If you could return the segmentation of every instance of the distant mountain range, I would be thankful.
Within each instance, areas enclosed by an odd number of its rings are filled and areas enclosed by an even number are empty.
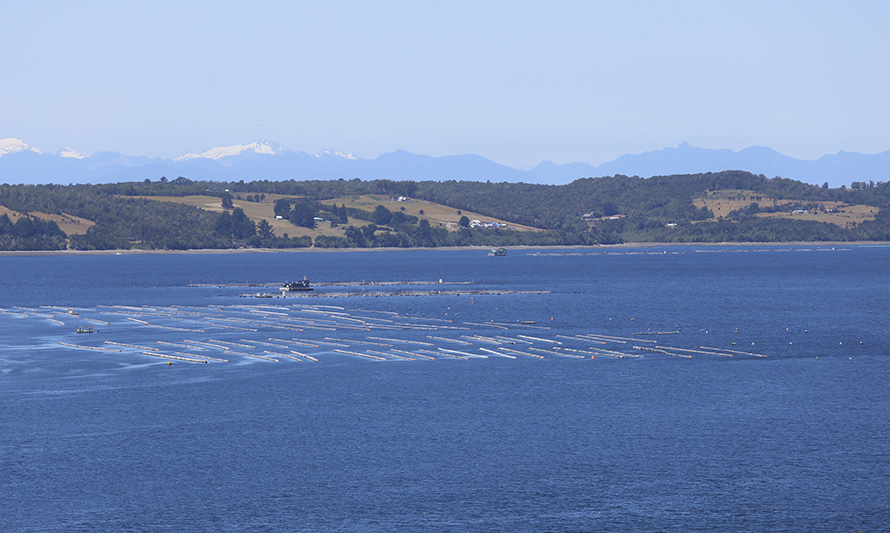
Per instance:
[[[274,143],[262,140],[247,144],[212,148],[200,153],[188,153],[174,159],[162,159],[103,152],[87,155],[65,148],[55,153],[46,153],[18,139],[0,139],[0,183],[19,184],[58,183],[104,183],[126,181],[158,180],[162,175],[170,179],[182,176],[196,180],[237,181],[297,179],[332,179],[453,180],[563,184],[585,177],[611,176],[616,174],[644,176],[683,174],[728,170],[743,170],[769,177],[779,176],[819,185],[826,182],[832,187],[850,184],[854,181],[890,181],[890,150],[877,154],[865,154],[843,151],[813,160],[801,160],[786,156],[766,147],[751,147],[738,151],[692,147],[688,143],[640,154],[627,154],[601,165],[582,163],[556,164],[546,160],[530,170],[522,170],[499,164],[478,155],[426,156],[398,150],[370,159],[360,158],[346,152],[326,151],[316,154],[284,150]]]

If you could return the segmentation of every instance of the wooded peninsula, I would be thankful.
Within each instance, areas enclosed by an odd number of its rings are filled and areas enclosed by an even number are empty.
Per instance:
[[[0,251],[143,249],[160,250],[264,248],[339,248],[477,246],[555,246],[639,243],[677,243],[831,241],[890,241],[890,182],[854,182],[851,187],[832,188],[738,171],[643,178],[622,176],[579,179],[565,186],[458,181],[331,180],[327,181],[194,181],[185,177],[96,185],[0,185]]]

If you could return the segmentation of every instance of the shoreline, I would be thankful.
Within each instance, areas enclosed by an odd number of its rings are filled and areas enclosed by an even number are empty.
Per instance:
[[[222,249],[156,250],[128,249],[106,250],[58,250],[0,251],[0,257],[45,256],[136,255],[213,254],[229,254],[244,253],[267,254],[271,253],[366,252],[417,251],[489,251],[491,246],[458,246],[454,247],[414,247],[410,248],[392,247],[370,248],[281,248]],[[747,243],[733,242],[711,243],[656,243],[650,242],[597,245],[533,246],[527,245],[510,246],[507,250],[606,250],[663,247],[684,247],[697,246],[701,247],[786,246],[890,246],[890,241],[792,241],[788,242],[751,242]]]

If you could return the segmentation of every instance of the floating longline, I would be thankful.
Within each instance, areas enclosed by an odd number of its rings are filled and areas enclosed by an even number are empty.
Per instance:
[[[754,356],[755,357],[767,358],[768,356],[763,354],[759,354],[748,352],[733,350],[726,349],[710,348],[705,346],[701,346],[702,349],[706,349],[719,350],[738,354]]]
[[[63,342],[59,342],[59,344],[65,346],[74,348],[92,350],[114,352],[122,352],[122,350],[118,348],[110,348],[89,346],[79,345]]]
[[[536,337],[524,335],[518,335],[516,336],[521,338],[545,342],[556,344],[563,344],[559,341],[558,341],[547,339]]]
[[[154,348],[148,347],[123,343],[112,341],[107,340],[103,343],[119,346],[136,349],[138,350],[151,351],[157,352],[161,350]]]
[[[314,362],[318,362],[318,359],[300,352],[292,350],[290,350],[290,354],[291,353],[304,358],[308,359]]]
[[[423,358],[429,360],[433,360],[436,358],[424,355],[418,353],[405,351],[392,348],[388,351],[397,353],[414,357],[418,357]]]
[[[371,359],[379,361],[386,361],[386,358],[364,353],[350,351],[338,349],[334,349],[333,351],[339,353],[357,356]]]
[[[204,359],[195,359],[197,358],[179,356],[160,353],[148,351],[143,351],[142,354],[156,357],[175,360],[196,363],[201,363],[206,364],[209,362]]]
[[[271,362],[279,362],[275,359],[255,354],[244,353],[244,352],[229,351],[226,353],[230,354],[239,355],[247,357],[254,358]]]
[[[455,350],[451,350],[439,347],[438,350],[445,352],[459,355],[471,358],[487,358],[487,356],[483,355],[474,354]]]
[[[325,337],[325,340],[339,341],[344,342],[350,342],[354,343],[371,345],[375,346],[390,347],[394,345],[389,344],[380,343],[363,340],[353,340]]]
[[[495,355],[502,357],[513,359],[516,359],[516,356],[511,355],[498,352],[497,351],[482,347],[478,348],[482,351]]]
[[[442,337],[433,336],[427,335],[427,338],[449,342],[453,342],[462,344],[467,345],[472,345],[472,343],[470,342],[457,339],[453,339]]]
[[[377,337],[367,337],[371,339],[389,341],[397,343],[417,345],[430,346],[434,346],[434,344],[425,342],[406,340],[389,338]]]
[[[277,352],[268,351],[264,351],[264,353],[272,355],[289,359],[299,362],[304,362],[303,360],[299,358],[289,354],[285,354]]]
[[[177,355],[205,359],[220,362],[229,362],[228,360],[199,354],[195,354],[180,352],[173,352]]]
[[[372,350],[367,350],[368,353],[379,355],[387,357],[393,357],[398,359],[414,361],[416,359],[412,357],[407,357],[391,353]]]

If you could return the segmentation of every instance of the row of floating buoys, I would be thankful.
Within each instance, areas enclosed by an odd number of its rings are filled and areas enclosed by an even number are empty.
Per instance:
[[[256,354],[252,354],[244,352],[234,351],[230,350],[225,353],[230,354],[239,355],[252,358],[263,360],[271,362],[278,362],[278,360],[273,358],[263,356]]]
[[[122,350],[118,348],[107,348],[103,347],[91,346],[80,345],[64,342],[59,342],[60,345],[73,348],[91,350],[100,351],[117,352],[121,352]]]
[[[730,353],[725,353],[725,350],[709,350],[709,351],[671,347],[660,345],[659,346],[660,349],[671,351],[676,351],[696,353],[708,355],[715,355],[731,357],[734,356]]]
[[[374,350],[367,350],[368,353],[379,355],[387,357],[405,360],[410,360],[412,361],[417,359],[415,358],[391,353],[387,352],[382,352]]]
[[[438,350],[445,353],[450,354],[454,354],[462,356],[469,358],[488,358],[484,355],[474,354],[466,352],[454,350],[439,347]]]
[[[543,348],[530,347],[529,350],[550,355],[553,355],[570,358],[576,358],[583,359],[584,357],[567,353],[561,353],[553,350],[560,348],[555,346],[552,350],[542,349]]]
[[[192,349],[203,350],[207,349],[204,347],[188,345],[188,344],[177,343],[164,341],[155,341],[159,344]]]
[[[178,342],[156,341],[162,344],[193,350],[217,349],[227,353],[254,356],[258,353],[233,352],[232,348],[258,349],[258,345],[272,347],[262,353],[281,359],[288,358],[296,361],[319,360],[311,355],[313,351],[373,355],[388,359],[414,360],[434,357],[485,358],[495,355],[513,359],[518,355],[540,359],[553,356],[583,359],[587,356],[624,357],[643,357],[638,353],[627,353],[605,349],[605,343],[624,344],[634,340],[633,350],[688,358],[692,354],[731,356],[735,354],[764,357],[760,354],[700,346],[696,349],[664,346],[653,340],[632,337],[666,334],[677,335],[681,331],[648,331],[624,337],[588,332],[571,335],[547,335],[545,326],[510,322],[464,322],[456,324],[451,320],[422,316],[408,316],[389,311],[349,310],[337,306],[275,305],[271,306],[177,307],[99,306],[105,314],[119,315],[124,320],[147,327],[200,332],[205,331],[178,327],[165,320],[185,321],[228,330],[257,332],[261,330],[308,330],[328,332],[343,331],[338,336],[330,335],[315,339],[298,336],[288,340],[270,337],[266,340],[256,340],[246,337],[237,342],[226,340],[220,332],[215,338],[200,338]],[[482,327],[495,329],[536,328],[542,332],[530,335],[513,331],[503,334],[482,334]],[[372,331],[428,331],[424,341],[415,340],[410,333],[390,335],[362,335]],[[116,343],[124,347],[157,353],[162,350],[136,344]],[[451,343],[464,345],[468,348],[452,349],[444,346]],[[175,355],[207,358],[182,351]],[[408,346],[426,346],[425,354]],[[31,311],[33,316],[41,316],[45,313]],[[356,345],[370,346],[359,350]]]
[[[148,351],[158,352],[161,351],[157,348],[148,347],[137,345],[123,343],[107,340],[105,340],[104,343],[113,345],[135,349],[139,350]]]
[[[389,349],[390,352],[417,357],[429,360],[434,360],[435,358],[430,356],[424,355],[418,353],[405,351],[396,349]]]
[[[442,337],[427,335],[426,337],[431,339],[448,342],[452,342],[467,345],[472,345],[472,343],[464,340]]]
[[[723,349],[722,351],[751,356],[765,358],[769,356],[761,354],[739,351],[735,350]],[[701,346],[702,349],[713,350],[720,350],[722,349]]]
[[[320,361],[316,358],[300,352],[293,350],[289,350],[291,354],[293,354],[303,358],[315,362]]]
[[[175,355],[165,354],[157,352],[143,351],[142,354],[156,357],[187,362],[208,364],[208,362],[206,359],[202,359],[198,358]]]
[[[516,356],[503,353],[490,349],[482,347],[478,348],[482,351],[505,358],[516,359]]]
[[[523,335],[517,335],[517,337],[522,338],[528,340],[536,341],[545,342],[556,344],[563,344],[559,341],[557,341],[549,339],[545,339],[531,336]]]
[[[196,354],[180,352],[174,352],[174,354],[188,357],[192,357],[205,359],[218,362],[222,362],[224,363],[229,361],[226,359],[217,358],[201,354]]]
[[[430,350],[423,349],[419,349],[418,352],[440,356],[443,356],[457,359],[466,360],[470,358],[464,356],[450,353],[446,351],[444,352],[438,352]]]
[[[278,352],[268,351],[264,351],[263,353],[275,356],[276,357],[280,357],[293,360],[299,362],[305,362],[304,360],[289,354],[285,354]]]
[[[650,352],[659,353],[672,356],[686,358],[692,358],[692,355],[683,354],[679,354],[673,353],[663,350],[659,348],[649,347],[633,346],[632,348],[636,350],[646,351]]]
[[[370,354],[357,352],[338,349],[334,349],[333,351],[339,353],[361,357],[367,358],[379,361],[386,361],[386,358]]]

